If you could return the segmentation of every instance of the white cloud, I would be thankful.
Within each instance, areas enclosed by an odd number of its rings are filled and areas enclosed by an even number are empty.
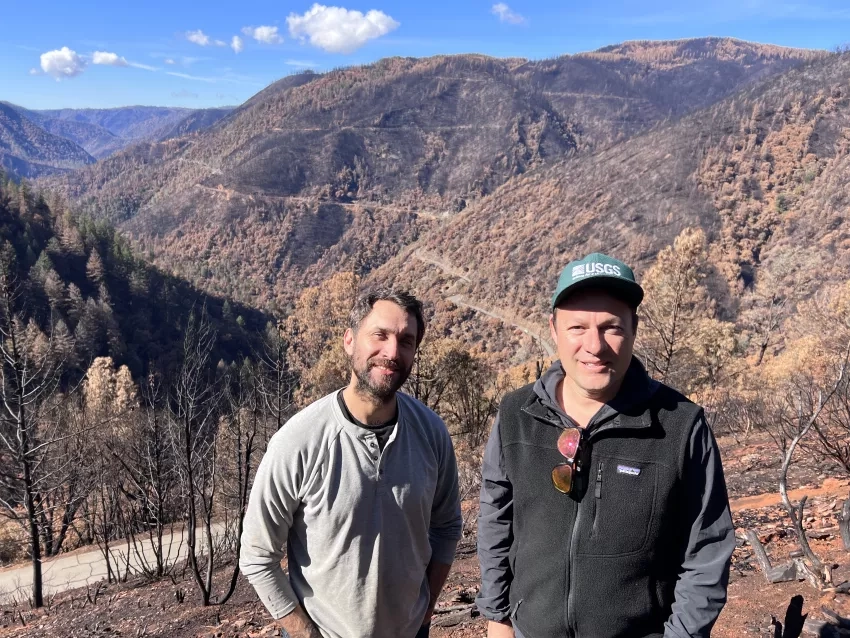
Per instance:
[[[199,29],[195,31],[189,31],[184,34],[187,40],[200,46],[208,46],[212,45],[217,46],[227,46],[226,42],[219,40],[214,40],[200,29]]]
[[[65,46],[60,49],[43,53],[40,57],[40,64],[43,72],[58,80],[78,76],[85,68],[86,64],[85,60],[74,51]]]
[[[140,63],[132,62],[127,62],[128,66],[145,70],[152,71],[158,71],[159,68],[152,66]]]
[[[242,29],[242,33],[253,38],[257,41],[266,44],[279,44],[283,42],[283,38],[278,34],[278,27],[266,26],[260,26],[258,27],[245,27]]]
[[[242,52],[244,48],[244,44],[243,39],[238,36],[234,35],[231,41],[231,47],[236,54]]]
[[[164,63],[167,65],[175,65],[176,63],[174,59],[168,58],[164,60]]]
[[[287,19],[290,35],[303,41],[308,40],[313,45],[332,53],[352,53],[370,40],[383,36],[398,27],[399,23],[381,11],[371,10],[364,15],[361,11],[350,11],[341,7],[329,7],[315,3],[303,16],[292,13]]]
[[[492,6],[491,13],[498,16],[501,22],[517,25],[526,24],[526,18],[510,9],[508,5],[504,3],[497,3]]]
[[[319,66],[319,65],[311,61],[305,60],[286,59],[284,62],[286,65],[299,68],[315,68]]]
[[[109,52],[95,51],[92,58],[92,63],[96,65],[118,66],[123,67],[129,66],[125,58],[121,57],[114,53]]]
[[[216,83],[219,78],[198,76],[177,72],[166,71],[166,74],[172,76],[190,80],[211,83]]]
[[[35,76],[39,75],[43,75],[45,73],[41,70],[36,68],[31,68],[29,72],[29,75]]]
[[[197,44],[201,46],[208,46],[211,42],[209,35],[204,34],[202,30],[197,30],[195,31],[190,31],[185,34],[188,41]]]

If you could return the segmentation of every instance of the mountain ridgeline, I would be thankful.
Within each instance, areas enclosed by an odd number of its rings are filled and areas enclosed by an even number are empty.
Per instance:
[[[571,235],[567,244],[559,243],[560,225],[588,219],[619,185],[603,172],[612,167],[627,180],[637,179],[638,194],[670,176],[648,177],[638,153],[652,153],[653,136],[678,135],[683,148],[702,141],[679,123],[752,87],[800,67],[815,66],[833,58],[829,54],[711,38],[673,42],[626,43],[594,52],[541,61],[490,58],[478,55],[440,56],[424,59],[389,58],[367,66],[290,76],[268,87],[209,128],[184,137],[134,145],[92,166],[44,181],[46,185],[63,191],[85,214],[119,223],[161,264],[208,290],[254,304],[287,307],[305,285],[317,284],[340,270],[373,271],[400,253],[408,255],[419,246],[440,246],[440,239],[483,210],[501,210],[503,193],[544,176],[586,171],[596,190],[565,193],[557,208],[559,228],[546,230],[560,264],[564,250],[579,250],[581,235]],[[522,213],[481,222],[505,230],[498,243],[459,247],[458,266],[485,275],[498,269],[522,272],[541,263],[541,249],[522,251],[516,243],[549,214],[542,199],[550,193],[533,189],[523,192]],[[670,161],[678,181],[648,220],[669,212],[671,232],[694,213],[677,210],[683,191],[693,191],[695,182],[675,160]],[[656,231],[635,217],[636,235],[609,247],[620,251]],[[498,299],[504,304],[539,296],[520,285]],[[473,255],[510,255],[509,262],[473,261]],[[583,209],[574,198],[592,196],[593,205]],[[517,274],[494,274],[494,279],[516,279]],[[649,242],[647,257],[659,243]]]
[[[415,243],[416,252],[396,258],[382,268],[381,277],[405,280],[422,290],[441,290],[441,296],[467,296],[485,306],[507,306],[521,317],[543,325],[547,302],[557,269],[580,254],[599,250],[619,255],[641,271],[686,227],[704,229],[718,270],[716,284],[727,317],[737,316],[740,295],[758,279],[773,278],[779,291],[792,291],[805,297],[826,283],[845,281],[850,273],[848,198],[844,185],[850,181],[850,56],[838,55],[820,59],[745,89],[725,100],[580,159],[555,162],[513,179]],[[429,255],[430,264],[414,257],[417,253]]]

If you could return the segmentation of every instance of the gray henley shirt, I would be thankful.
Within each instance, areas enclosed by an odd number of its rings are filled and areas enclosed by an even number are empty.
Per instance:
[[[272,438],[257,471],[245,517],[239,566],[274,619],[287,615],[300,603],[326,638],[413,638],[420,626],[430,599],[425,570],[430,560],[451,565],[462,528],[456,460],[450,436],[440,417],[418,401],[398,392],[398,422],[382,452],[373,433],[344,419],[334,392],[297,413]],[[284,544],[287,548],[289,576],[281,568]]]

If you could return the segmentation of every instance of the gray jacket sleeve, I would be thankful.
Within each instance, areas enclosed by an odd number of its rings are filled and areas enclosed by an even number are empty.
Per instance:
[[[458,542],[462,535],[463,522],[460,505],[458,472],[456,458],[450,435],[441,422],[442,428],[445,432],[441,442],[442,446],[437,484],[432,507],[428,536],[432,552],[431,561],[448,565],[452,564]]]
[[[481,575],[481,587],[476,602],[483,617],[500,622],[510,616],[509,592],[513,576],[510,566],[509,555],[513,540],[512,518],[513,512],[513,492],[511,483],[505,471],[499,429],[499,418],[497,414],[484,454],[482,466],[482,482],[480,494],[480,510],[478,520],[478,553]]]
[[[690,441],[690,451],[684,475],[689,502],[687,513],[690,531],[679,580],[676,584],[671,616],[665,625],[664,638],[708,638],[715,622],[726,601],[731,556],[736,544],[726,488],[718,446],[707,423],[702,417],[694,428]]]
[[[294,446],[284,438],[285,429],[279,431],[271,440],[257,470],[244,519],[239,565],[242,572],[255,589],[260,599],[274,618],[281,618],[294,610],[299,602],[287,575],[280,566],[293,518],[300,504],[299,491],[302,478],[299,474],[300,463]]]

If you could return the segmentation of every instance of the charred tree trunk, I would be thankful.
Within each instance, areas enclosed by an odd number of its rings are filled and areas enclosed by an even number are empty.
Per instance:
[[[850,551],[850,497],[844,501],[841,512],[839,516],[839,527],[844,549]]]
[[[250,489],[250,469],[255,435],[253,432],[247,435],[243,451],[241,438],[239,439],[237,449],[239,478],[240,480],[238,505],[239,509],[238,516],[235,549],[236,564],[233,570],[228,590],[218,603],[224,605],[235,591],[239,574],[238,560],[241,550],[241,538],[244,528],[244,518],[247,506]]]
[[[42,565],[41,546],[39,528],[37,522],[37,517],[31,469],[28,463],[24,463],[24,484],[26,496],[26,507],[29,526],[30,546],[30,556],[33,572],[33,579],[32,602],[35,608],[43,607],[43,586]]]

